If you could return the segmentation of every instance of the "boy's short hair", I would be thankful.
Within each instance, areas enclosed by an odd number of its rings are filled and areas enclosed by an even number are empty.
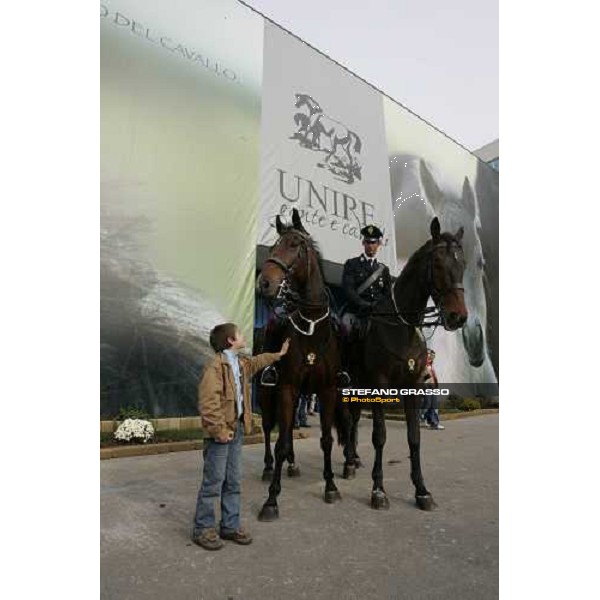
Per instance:
[[[228,342],[228,338],[234,338],[238,327],[233,323],[225,323],[216,326],[211,330],[209,340],[211,346],[215,352],[220,352],[230,347],[231,344]]]

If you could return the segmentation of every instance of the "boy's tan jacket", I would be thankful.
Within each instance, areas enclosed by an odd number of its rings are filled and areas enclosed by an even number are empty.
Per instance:
[[[204,431],[210,437],[221,437],[236,431],[238,420],[236,416],[236,391],[233,370],[226,357],[223,353],[219,352],[212,361],[205,368],[199,387],[199,400],[198,405]],[[244,407],[244,434],[250,434],[252,430],[251,383],[252,376],[279,359],[279,353],[265,353],[251,357],[239,354],[240,364],[240,375]]]

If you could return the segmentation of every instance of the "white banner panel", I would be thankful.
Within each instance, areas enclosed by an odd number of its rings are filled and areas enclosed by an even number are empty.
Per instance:
[[[361,252],[360,229],[367,224],[376,224],[384,233],[383,245],[378,256],[396,274],[395,238],[382,100],[379,93],[339,66],[278,27],[265,22],[261,137],[261,212],[259,226],[258,244],[269,246],[276,240],[275,217],[279,213],[285,221],[290,221],[293,207],[299,210],[306,228],[318,242],[325,260],[340,264]]]

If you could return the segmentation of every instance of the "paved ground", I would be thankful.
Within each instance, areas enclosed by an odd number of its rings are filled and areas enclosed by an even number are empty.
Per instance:
[[[201,457],[199,451],[101,461],[101,595],[103,599],[170,599],[274,600],[319,599],[440,599],[483,600],[498,597],[498,414],[447,422],[445,432],[422,430],[424,477],[439,506],[435,512],[420,512],[414,505],[404,422],[389,422],[383,474],[391,503],[390,511],[373,511],[369,506],[371,460],[370,420],[361,421],[359,452],[368,465],[353,481],[341,480],[341,449],[334,450],[335,479],[344,499],[338,504],[328,505],[322,501],[322,462],[316,426],[311,429],[311,439],[296,441],[296,456],[303,473],[299,479],[284,478],[279,521],[261,524],[255,518],[266,495],[266,485],[260,481],[263,450],[260,446],[244,446],[243,519],[255,538],[252,546],[242,547],[229,543],[220,552],[207,552],[188,541],[200,475]]]

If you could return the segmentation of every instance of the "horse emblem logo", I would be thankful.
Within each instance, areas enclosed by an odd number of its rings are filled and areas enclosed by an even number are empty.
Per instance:
[[[316,358],[316,354],[312,352],[310,352],[307,356],[307,363],[310,365],[314,365]]]
[[[296,93],[295,108],[300,109],[293,117],[297,129],[289,138],[297,140],[300,146],[309,150],[325,154],[324,160],[318,162],[317,166],[328,169],[337,178],[349,184],[353,184],[356,179],[361,180],[361,173],[362,167],[355,156],[361,152],[362,144],[360,137],[341,122],[327,115],[318,103],[310,95]]]

